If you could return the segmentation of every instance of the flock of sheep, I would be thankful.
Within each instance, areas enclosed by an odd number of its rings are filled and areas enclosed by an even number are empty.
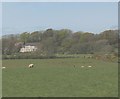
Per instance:
[[[34,66],[34,64],[30,64],[29,63],[28,68],[33,68]],[[87,67],[91,68],[93,66],[88,65],[90,66],[87,66]],[[84,66],[81,66],[82,68],[86,66]],[[75,68],[75,65],[74,66]]]
[[[34,66],[34,64],[30,64],[29,63],[28,68],[33,68]],[[87,66],[87,67],[91,68],[93,66]],[[7,67],[2,67],[2,69],[5,69]],[[85,67],[85,66],[81,66],[81,68]],[[76,67],[74,64],[74,69]]]
[[[34,66],[34,64],[30,64],[29,63],[28,68],[33,68]],[[81,68],[87,67],[90,68],[93,66],[81,66]],[[92,58],[92,56],[87,56],[87,58]],[[2,67],[2,69],[5,69],[7,67]],[[73,65],[74,68],[77,66]],[[83,57],[86,58],[86,56]]]
[[[88,65],[90,66],[86,66],[90,68],[93,66]],[[81,66],[81,68],[87,67],[85,66]],[[74,66],[75,68],[75,65]]]

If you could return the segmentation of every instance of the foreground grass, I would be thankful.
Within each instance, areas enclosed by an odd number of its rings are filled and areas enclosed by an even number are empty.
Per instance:
[[[117,96],[118,92],[118,68],[117,63],[114,63],[99,61],[91,59],[87,59],[87,60],[80,58],[69,58],[65,59],[49,59],[23,60],[3,60],[3,66],[7,67],[3,71],[3,96],[11,96],[22,97],[22,96],[26,97],[30,96],[35,97],[43,96],[56,97],[56,96],[61,97],[65,96],[74,97],[95,97],[93,96],[102,97],[108,97],[108,96],[112,97]],[[31,63],[35,64],[35,67],[31,69],[27,68],[28,64],[29,64]],[[94,67],[89,68],[87,67],[81,68],[82,65],[86,66],[90,65]],[[75,69],[74,67],[75,64]]]

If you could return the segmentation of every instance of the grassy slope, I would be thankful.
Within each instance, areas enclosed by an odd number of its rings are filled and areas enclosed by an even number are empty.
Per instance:
[[[80,58],[72,58],[68,59],[55,59],[27,60],[4,60],[2,65],[7,67],[7,68],[3,70],[3,96],[53,96],[78,96],[82,97],[86,96],[90,97],[91,96],[104,96],[102,97],[109,96],[117,96],[118,88],[117,84],[118,84],[117,78],[118,74],[117,63],[111,63],[93,60],[91,59],[87,59],[87,60]],[[35,64],[35,67],[31,69],[26,68],[31,63]],[[91,65],[94,67],[92,68],[86,68],[88,67],[81,68],[82,65],[87,66],[87,65]],[[77,66],[74,69],[73,65]]]

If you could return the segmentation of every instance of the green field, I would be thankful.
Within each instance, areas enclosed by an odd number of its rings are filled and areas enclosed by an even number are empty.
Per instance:
[[[91,59],[75,58],[66,58],[64,59],[38,59],[32,60],[33,59],[10,60],[3,60],[3,65],[7,68],[2,70],[3,76],[3,82],[2,80],[3,88],[3,96],[8,97],[6,96],[12,97],[10,96],[22,97],[26,97],[30,96],[35,97],[45,96],[54,97],[82,97],[95,97],[93,96],[102,97],[113,97],[118,95],[118,65],[117,63],[109,62],[105,62],[98,60]],[[29,64],[32,63],[35,65],[34,68],[28,68],[28,64]],[[89,65],[93,66],[90,68],[86,67]],[[85,67],[83,68],[80,66],[84,65]]]

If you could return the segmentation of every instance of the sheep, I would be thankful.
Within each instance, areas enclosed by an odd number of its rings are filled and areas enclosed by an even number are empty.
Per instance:
[[[80,66],[83,68],[85,66]]]
[[[89,66],[87,67],[91,67],[93,66]]]
[[[2,67],[2,69],[5,69],[7,67]]]
[[[34,64],[29,64],[28,68],[29,66],[29,68],[33,68]]]

